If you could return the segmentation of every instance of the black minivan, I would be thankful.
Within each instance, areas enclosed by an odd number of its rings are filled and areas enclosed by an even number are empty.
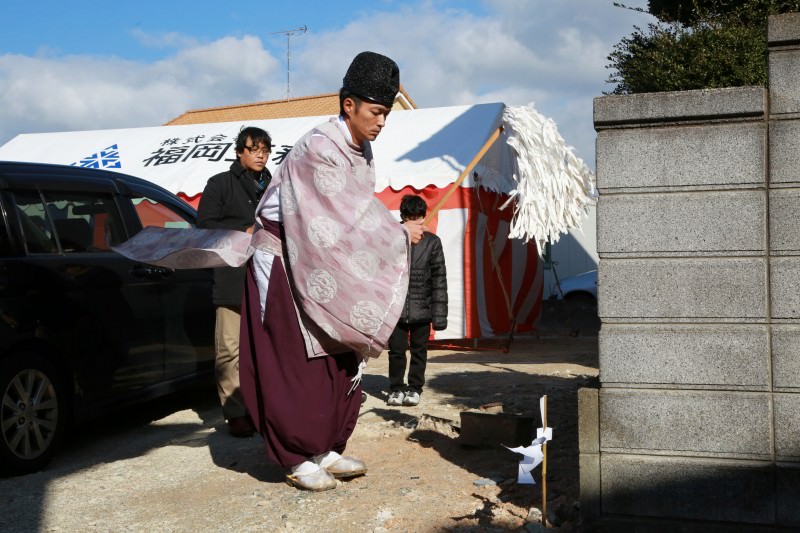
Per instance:
[[[175,391],[179,387],[210,376],[213,371],[214,308],[211,299],[212,276],[209,270],[173,270],[134,262],[111,250],[146,226],[193,227],[197,216],[192,207],[164,189],[145,180],[117,173],[76,167],[0,161],[0,468],[5,473],[23,473],[41,469],[51,458],[69,424]]]

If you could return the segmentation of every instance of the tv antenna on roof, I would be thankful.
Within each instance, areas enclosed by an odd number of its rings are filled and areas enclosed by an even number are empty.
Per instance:
[[[290,59],[291,55],[290,48],[290,38],[295,35],[303,35],[307,30],[307,26],[303,26],[292,30],[287,30],[269,33],[268,35],[282,34],[286,36],[286,42],[287,50],[286,54],[287,64],[287,79],[286,100],[288,101],[291,95],[290,82]]]

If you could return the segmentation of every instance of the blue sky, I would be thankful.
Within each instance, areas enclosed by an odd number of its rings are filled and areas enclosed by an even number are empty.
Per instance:
[[[291,37],[291,97],[335,92],[352,57],[361,50],[373,50],[391,56],[401,66],[401,82],[420,108],[500,101],[510,105],[531,104],[556,122],[563,137],[590,166],[594,166],[593,98],[610,89],[606,58],[618,40],[651,21],[651,17],[613,6],[613,0],[366,1],[292,1],[252,3],[196,1],[78,2],[5,0],[0,18],[0,145],[20,133],[133,127],[160,125],[189,109],[285,98],[287,90],[286,36],[277,32],[307,27],[308,32]],[[631,0],[627,5],[644,7],[647,0]]]

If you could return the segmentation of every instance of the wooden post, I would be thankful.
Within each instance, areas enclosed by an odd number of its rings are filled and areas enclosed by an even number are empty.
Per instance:
[[[542,524],[546,529],[547,525],[546,494],[546,485],[547,463],[547,440],[542,445],[543,460],[542,463]],[[543,433],[547,431],[547,395],[543,395],[543,400],[542,417]]]
[[[499,126],[492,134],[472,160],[462,172],[459,177],[451,186],[445,194],[429,212],[424,220],[426,225],[436,214],[465,179],[494,143],[497,139],[502,131],[503,127]]]

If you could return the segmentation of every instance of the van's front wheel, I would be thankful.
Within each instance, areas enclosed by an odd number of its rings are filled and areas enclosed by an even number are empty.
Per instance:
[[[4,473],[21,474],[39,470],[49,462],[59,445],[64,431],[66,413],[65,408],[66,404],[61,381],[53,365],[44,358],[36,354],[24,353],[0,360],[0,466]]]

